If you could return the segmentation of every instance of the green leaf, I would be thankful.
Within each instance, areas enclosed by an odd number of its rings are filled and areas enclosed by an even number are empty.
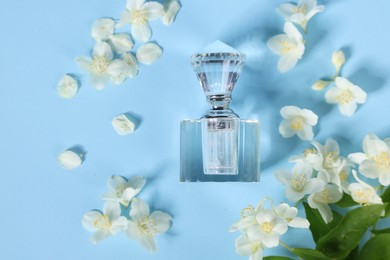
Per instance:
[[[268,260],[293,260],[292,258],[281,256],[266,256],[268,257],[264,257],[263,259]]]
[[[387,205],[385,211],[385,217],[386,217],[390,216],[390,188],[388,187],[384,192],[381,197],[383,202],[386,203],[387,201]]]
[[[321,252],[314,249],[306,248],[291,248],[290,251],[297,256],[298,256],[304,259],[317,260],[328,260],[329,258],[323,254]]]
[[[363,247],[359,255],[358,259],[365,260],[367,259],[372,260],[385,260],[390,259],[390,249],[389,245],[390,241],[390,234],[381,234],[376,236],[375,236],[368,241]]]
[[[353,200],[351,196],[345,193],[343,193],[343,196],[341,200],[334,204],[340,207],[344,207],[343,208],[354,206],[359,204],[357,203]]]
[[[385,228],[387,229],[375,230],[370,231],[376,235],[390,233],[390,228]]]
[[[323,237],[317,241],[316,249],[328,256],[334,258],[346,258],[352,250],[357,246],[362,237],[369,227],[375,224],[379,220],[381,213],[385,207],[385,205],[371,205],[369,206],[361,207],[354,209],[347,213],[337,225],[336,227]]]
[[[341,220],[342,216],[333,210],[333,220],[331,223],[327,224],[325,223],[317,209],[312,209],[308,204],[304,202],[303,204],[305,209],[306,215],[306,217],[310,223],[310,228],[314,241],[317,242],[320,238],[324,236],[337,225],[337,223]]]

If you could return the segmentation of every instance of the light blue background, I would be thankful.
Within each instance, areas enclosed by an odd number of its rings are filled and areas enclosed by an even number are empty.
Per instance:
[[[316,129],[317,139],[322,142],[329,137],[336,138],[342,145],[342,154],[359,150],[364,135],[372,131],[382,137],[390,136],[390,84],[388,79],[390,64],[389,44],[390,2],[386,0],[368,1],[358,0],[319,1],[327,5],[325,12],[316,16],[308,25],[307,52],[294,70],[282,75],[276,69],[277,57],[266,48],[265,43],[268,38],[282,31],[283,20],[275,11],[275,6],[284,1],[234,0],[212,1],[206,0],[182,1],[183,8],[172,26],[166,28],[158,21],[152,23],[154,40],[164,47],[163,58],[151,66],[141,66],[139,76],[119,86],[109,86],[101,91],[94,90],[73,60],[76,56],[89,54],[94,42],[90,35],[90,26],[95,19],[102,17],[119,17],[126,1],[91,0],[37,1],[2,1],[0,12],[0,166],[1,176],[0,253],[3,259],[244,259],[235,254],[234,241],[238,234],[227,233],[228,227],[238,219],[241,208],[256,203],[265,196],[272,196],[276,202],[284,201],[283,188],[273,177],[274,169],[288,167],[287,158],[309,145],[294,138],[287,140],[280,137],[277,129],[280,122],[279,109],[285,105],[297,105],[311,109],[321,117]],[[179,124],[182,119],[200,117],[207,108],[206,102],[189,62],[189,56],[217,39],[224,41],[247,54],[248,61],[234,93],[234,110],[244,118],[259,118],[262,124],[262,181],[257,184],[221,183],[179,184]],[[150,179],[140,197],[157,209],[165,210],[174,216],[174,223],[169,233],[157,237],[159,251],[154,255],[147,253],[123,234],[108,239],[94,246],[89,241],[90,234],[81,226],[81,216],[89,209],[98,209],[102,207],[101,194],[106,191],[106,182],[112,174],[131,176],[140,174]],[[368,100],[351,119],[341,116],[336,108],[324,103],[322,93],[316,93],[310,89],[311,83],[323,76],[332,76],[334,71],[330,62],[332,52],[343,47],[349,57],[342,74],[369,92]],[[64,149],[80,144],[87,152],[85,163],[73,172],[60,169],[56,158]],[[116,134],[111,125],[111,119],[122,112],[132,112],[141,117],[143,122],[133,135],[122,137]],[[60,98],[56,91],[56,84],[65,73],[75,73],[83,82],[77,97],[70,101]],[[311,246],[312,240],[309,231],[292,230],[281,238],[291,246]],[[266,250],[266,254],[288,254],[283,247],[272,250]]]

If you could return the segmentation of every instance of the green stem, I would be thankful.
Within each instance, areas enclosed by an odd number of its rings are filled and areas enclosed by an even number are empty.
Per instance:
[[[291,248],[286,244],[280,240],[279,239],[280,244],[284,247],[289,251],[291,251]]]

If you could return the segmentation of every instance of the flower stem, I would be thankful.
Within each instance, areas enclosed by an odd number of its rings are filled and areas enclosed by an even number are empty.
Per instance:
[[[288,250],[291,251],[291,248],[286,244],[280,240],[279,239],[280,244]]]

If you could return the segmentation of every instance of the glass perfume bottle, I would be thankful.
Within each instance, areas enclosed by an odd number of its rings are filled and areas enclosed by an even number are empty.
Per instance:
[[[181,181],[193,182],[198,181],[231,181],[258,182],[260,173],[259,124],[257,120],[241,120],[238,115],[229,108],[232,92],[243,68],[246,56],[224,43],[217,41],[201,52],[192,56],[191,63],[211,108],[200,120],[182,120],[181,125]]]

